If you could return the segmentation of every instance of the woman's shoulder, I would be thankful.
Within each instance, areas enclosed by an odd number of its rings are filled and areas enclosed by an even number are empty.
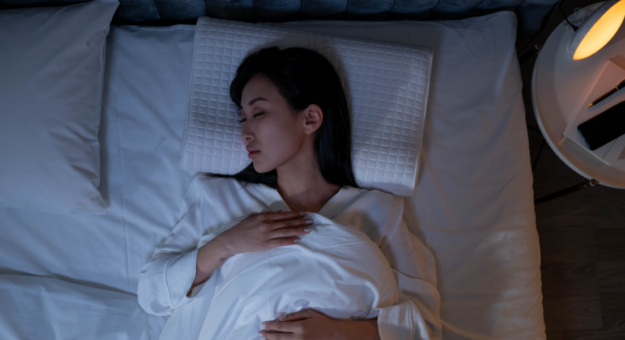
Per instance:
[[[353,190],[357,192],[349,201],[348,205],[346,207],[346,211],[356,212],[361,215],[365,215],[384,224],[387,221],[395,220],[403,215],[404,205],[404,198],[375,188],[361,188],[349,187],[349,190]]]
[[[347,189],[357,194],[350,198],[348,203],[343,211],[335,217],[337,220],[346,222],[356,226],[362,231],[369,236],[372,241],[379,245],[390,232],[399,224],[403,217],[403,197],[397,196],[387,192],[373,188],[360,188],[350,187]]]

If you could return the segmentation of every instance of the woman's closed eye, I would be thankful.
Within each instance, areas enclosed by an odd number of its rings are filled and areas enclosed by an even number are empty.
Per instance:
[[[259,112],[261,113],[258,113],[252,116],[254,117],[264,114],[264,112]],[[240,123],[244,123],[242,122],[246,121],[246,119],[242,119],[238,122]]]

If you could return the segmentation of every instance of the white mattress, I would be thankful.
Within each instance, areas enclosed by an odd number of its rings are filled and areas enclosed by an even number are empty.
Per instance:
[[[405,220],[410,228],[432,250],[436,257],[445,339],[544,339],[539,251],[533,203],[532,178],[518,62],[515,54],[516,18],[510,11],[459,21],[435,22],[374,22],[358,23],[326,22],[318,26],[313,22],[287,24],[306,29],[431,46],[434,55],[428,112],[425,124],[417,187],[414,197],[406,199]],[[108,38],[103,120],[101,132],[103,176],[100,189],[108,206],[108,215],[60,215],[0,208],[0,273],[50,276],[100,289],[136,294],[140,267],[177,220],[183,192],[193,174],[181,170],[180,150],[187,109],[187,94],[192,57],[194,25],[178,25],[166,27],[112,27]],[[41,314],[38,300],[25,298],[21,307]],[[136,330],[133,324],[126,329],[110,329],[129,338]],[[0,304],[0,315],[20,324],[6,307]],[[151,316],[153,332],[157,333],[163,319]],[[87,322],[76,325],[85,329],[95,326]],[[29,338],[24,332],[14,338]],[[4,281],[15,276],[0,276]]]

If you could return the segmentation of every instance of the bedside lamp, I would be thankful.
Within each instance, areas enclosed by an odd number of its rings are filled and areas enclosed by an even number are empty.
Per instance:
[[[573,55],[573,60],[580,60],[589,57],[605,46],[616,33],[620,27],[625,17],[625,0],[608,0],[596,10],[578,27],[569,23],[574,29],[575,33],[569,45],[569,53]]]

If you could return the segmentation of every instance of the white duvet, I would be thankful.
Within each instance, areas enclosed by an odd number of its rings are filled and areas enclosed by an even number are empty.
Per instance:
[[[439,294],[436,288],[435,262],[431,253],[416,236],[410,233],[402,219],[403,198],[378,191],[344,186],[316,213],[306,212],[306,218],[313,219],[312,232],[301,236],[301,243],[260,252],[244,253],[230,258],[203,284],[198,285],[187,295],[196,275],[197,255],[200,248],[251,213],[290,210],[277,190],[262,184],[242,183],[236,180],[199,175],[192,180],[185,194],[179,220],[142,268],[137,292],[139,304],[148,314],[168,316],[160,339],[256,339],[262,322],[274,320],[281,314],[309,308],[336,318],[376,318],[380,337],[385,340],[440,339]]]
[[[311,233],[302,237],[300,244],[270,249],[266,251],[238,254],[230,258],[216,270],[193,301],[177,310],[165,327],[160,339],[181,339],[196,333],[197,323],[201,324],[197,339],[228,340],[257,339],[262,322],[276,319],[281,315],[310,308],[331,317],[343,319],[370,319],[378,316],[379,308],[395,305],[398,301],[397,283],[388,261],[377,245],[365,234],[353,226],[341,224],[315,213],[308,215],[315,220]],[[219,228],[216,233],[221,233],[239,223],[247,214]],[[205,239],[201,239],[198,248],[213,238],[215,234],[209,234]]]

